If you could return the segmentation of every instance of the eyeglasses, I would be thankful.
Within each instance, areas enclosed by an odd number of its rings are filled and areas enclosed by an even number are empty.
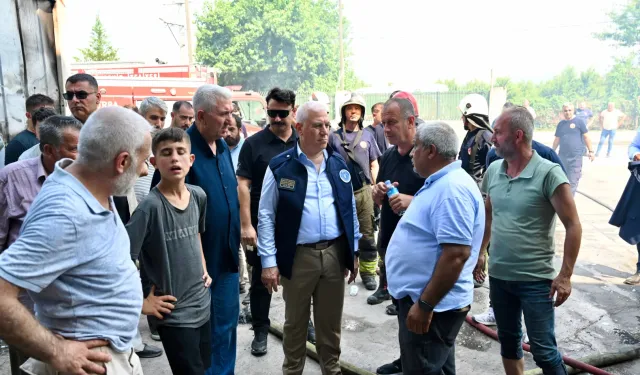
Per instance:
[[[64,93],[63,94],[63,98],[68,101],[73,100],[74,96],[76,97],[80,100],[86,99],[90,94],[94,94],[96,92],[76,91],[78,92],[69,91]]]
[[[270,118],[274,118],[278,117],[282,119],[283,119],[289,116],[290,112],[290,110],[269,110],[268,108],[267,113]]]

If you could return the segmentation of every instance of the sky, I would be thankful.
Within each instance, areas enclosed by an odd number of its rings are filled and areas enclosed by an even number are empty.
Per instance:
[[[439,79],[456,79],[459,83],[477,79],[489,82],[492,70],[495,77],[508,76],[516,80],[531,80],[535,82],[553,77],[570,64],[580,72],[592,67],[603,74],[612,66],[614,56],[623,56],[629,51],[596,39],[592,34],[611,27],[607,13],[623,4],[625,0],[538,0],[534,2],[519,0],[452,0],[446,1],[424,0],[343,0],[344,8],[343,14],[350,24],[350,43],[352,54],[349,61],[358,76],[371,86],[406,85],[413,87],[428,85]],[[72,20],[72,36],[66,45],[71,52],[87,46],[92,25],[98,13],[115,48],[119,48],[120,60],[153,63],[156,57],[169,63],[186,63],[186,47],[178,45],[168,28],[161,20],[184,25],[185,15],[181,0],[114,0],[108,1],[66,0],[68,20]],[[185,44],[184,28],[173,25],[172,29],[181,45]],[[192,11],[199,12],[204,0],[191,0]]]

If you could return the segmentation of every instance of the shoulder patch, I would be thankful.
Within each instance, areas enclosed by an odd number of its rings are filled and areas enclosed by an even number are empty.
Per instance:
[[[282,189],[293,191],[295,191],[295,181],[290,179],[282,178],[281,178],[279,182],[279,188]]]
[[[345,183],[350,183],[351,181],[351,177],[350,173],[346,169],[342,169],[341,171],[340,169],[339,175],[340,179]]]

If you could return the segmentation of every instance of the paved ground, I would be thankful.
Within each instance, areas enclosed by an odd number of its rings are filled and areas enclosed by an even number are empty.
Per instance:
[[[573,279],[573,294],[563,306],[557,309],[556,330],[559,345],[563,354],[576,358],[596,353],[613,351],[640,344],[640,303],[638,299],[640,287],[625,286],[622,282],[634,269],[637,257],[636,249],[618,238],[617,229],[607,224],[611,211],[581,195],[576,195],[576,201],[583,226],[582,247]],[[365,303],[368,293],[359,281],[360,292],[354,298],[346,294],[343,322],[342,359],[370,371],[398,356],[397,323],[395,317],[384,315],[385,304],[370,306]],[[620,132],[612,158],[600,158],[593,163],[585,161],[584,175],[578,189],[608,205],[615,206],[629,176],[626,167],[626,146],[635,133]],[[501,374],[502,370],[498,343],[465,324],[458,338],[457,355],[458,374]],[[253,358],[248,350],[252,337],[252,332],[247,324],[238,327],[238,358],[236,368],[238,374],[279,374],[283,357],[280,340],[270,335],[269,354],[260,358]],[[156,375],[171,374],[165,357],[143,361],[144,373]],[[612,374],[627,375],[640,375],[640,360],[607,368]],[[472,313],[482,312],[487,305],[488,288],[484,287],[476,290]],[[284,322],[284,305],[280,293],[273,297],[271,316],[274,321]],[[561,264],[564,229],[559,225],[556,234],[556,266]],[[318,365],[308,358],[305,374],[321,374]],[[0,355],[0,374],[9,374],[7,355]],[[535,138],[550,145],[553,133],[538,132]],[[525,357],[527,369],[535,368],[532,358],[528,353]],[[149,338],[146,322],[140,320],[144,338]],[[599,138],[595,132],[594,142]]]

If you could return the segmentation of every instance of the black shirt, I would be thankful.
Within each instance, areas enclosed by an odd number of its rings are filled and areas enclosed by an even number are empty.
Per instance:
[[[292,134],[286,142],[283,141],[270,130],[270,125],[266,128],[246,139],[240,151],[236,175],[251,180],[250,197],[250,207],[252,224],[256,229],[258,220],[258,212],[260,196],[265,173],[272,158],[294,147],[297,142],[298,136],[294,128]]]
[[[425,179],[419,176],[414,170],[410,151],[404,156],[400,155],[396,146],[392,146],[382,155],[381,159],[377,182],[383,182],[387,180],[399,183],[398,187],[399,193],[414,196],[424,184]],[[394,213],[390,206],[386,196],[383,201],[381,212],[380,228],[378,240],[378,246],[383,249],[387,247],[393,233],[401,217]]]
[[[18,134],[7,144],[5,154],[5,166],[17,161],[22,153],[40,142],[37,140],[35,133],[28,130],[24,130]]]

